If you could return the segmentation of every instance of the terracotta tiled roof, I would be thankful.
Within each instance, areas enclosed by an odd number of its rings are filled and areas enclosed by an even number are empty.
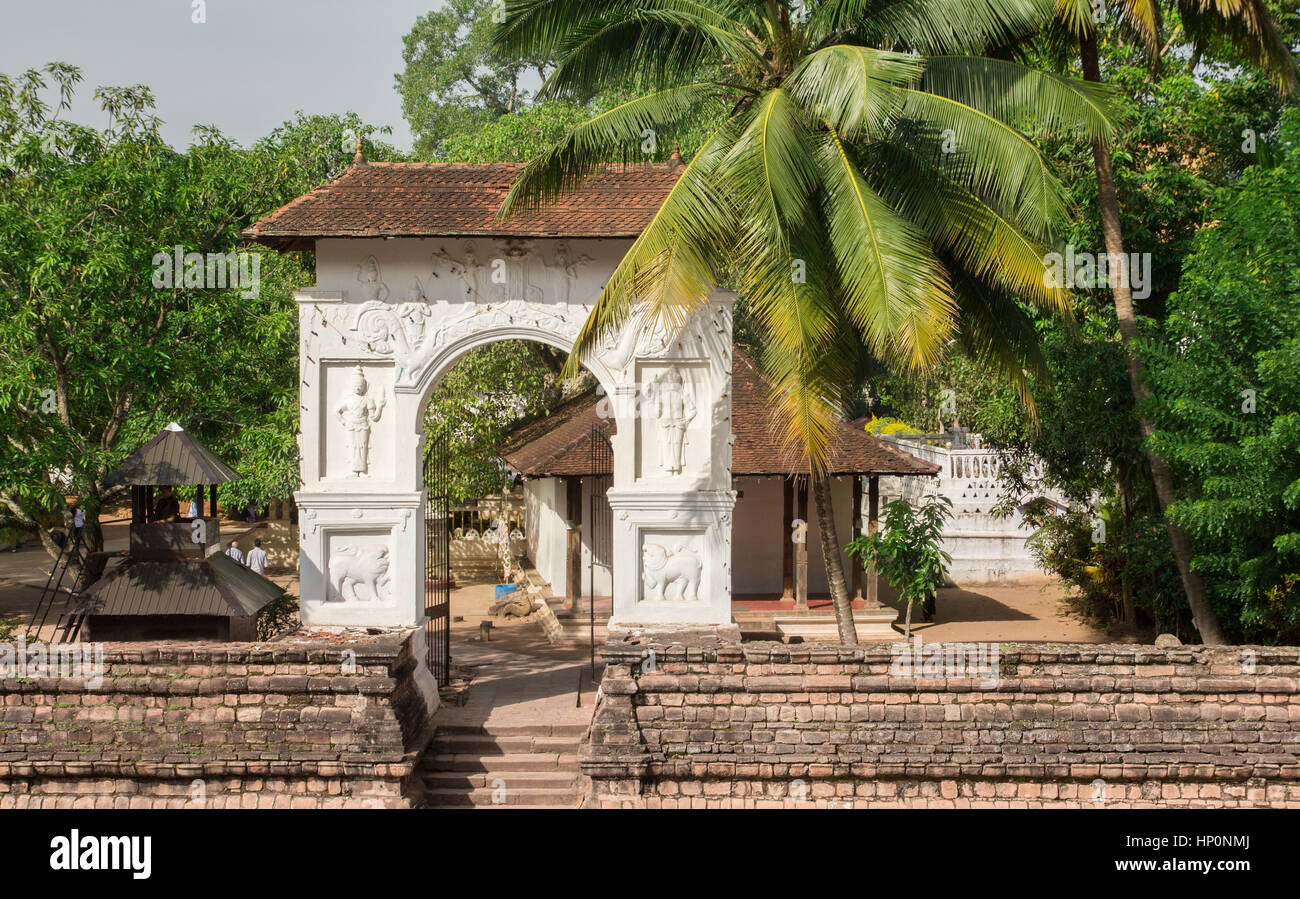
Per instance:
[[[804,473],[808,470],[797,445],[784,437],[769,404],[769,384],[744,352],[734,348],[732,371],[732,476],[786,475]],[[593,423],[601,422],[613,429],[613,421],[598,414],[599,397],[588,393],[567,402],[547,418],[536,420],[516,430],[502,454],[509,465],[525,477],[576,476],[611,473],[592,470],[591,431]],[[840,423],[832,436],[829,448],[830,473],[838,475],[935,475],[939,467],[908,454],[847,423]]]
[[[587,393],[564,402],[548,416],[534,420],[516,429],[502,452],[503,459],[517,472],[530,477],[554,476],[558,477],[613,473],[608,471],[592,472],[593,449],[592,445],[593,427],[598,425],[608,436],[616,431],[614,420],[600,415],[600,398],[593,393]],[[608,454],[601,454],[601,458],[608,458]]]
[[[314,239],[326,237],[452,237],[457,236],[634,238],[647,225],[680,175],[681,167],[676,163],[607,166],[589,177],[581,189],[534,213],[521,213],[503,222],[496,213],[511,184],[523,168],[523,164],[405,163],[374,162],[351,165],[328,184],[298,198],[244,230],[241,236],[280,249],[312,249]]]
[[[735,438],[732,453],[732,470],[734,475],[778,475],[804,473],[808,470],[800,446],[785,436],[770,404],[770,383],[741,349],[733,350],[732,380],[732,430]],[[830,436],[828,447],[828,467],[831,474],[936,475],[940,466],[919,459],[845,422],[839,422]]]

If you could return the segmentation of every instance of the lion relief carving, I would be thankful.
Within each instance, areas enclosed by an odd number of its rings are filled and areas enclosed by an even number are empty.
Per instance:
[[[338,547],[331,555],[328,568],[331,581],[344,601],[348,602],[367,601],[386,601],[390,598],[389,587],[389,548],[383,545],[373,545],[361,546],[346,545]],[[358,594],[358,584],[366,589]]]
[[[646,542],[643,547],[643,577],[645,588],[644,599],[648,601],[662,600],[667,601],[693,601],[697,599],[703,564],[698,554],[683,545],[677,545],[671,552],[661,544]]]

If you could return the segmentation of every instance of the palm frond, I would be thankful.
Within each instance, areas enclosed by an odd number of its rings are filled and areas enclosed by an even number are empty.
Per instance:
[[[705,68],[728,63],[752,68],[762,62],[757,48],[738,27],[732,27],[724,18],[715,21],[667,7],[700,5],[682,0],[661,0],[631,13],[574,22],[557,51],[559,60],[541,91],[547,97],[563,96],[580,102],[602,91],[654,90],[698,78]]]
[[[1296,63],[1292,50],[1278,30],[1264,0],[1177,0],[1176,4],[1185,32],[1201,47],[1219,38],[1225,39],[1247,59],[1267,72],[1282,91],[1288,94],[1294,93],[1298,83]]]
[[[938,250],[951,256],[963,272],[1051,312],[1064,313],[1070,309],[1069,294],[1063,287],[1052,286],[1046,275],[1048,248],[1021,231],[1005,214],[954,181],[939,170],[896,146],[880,146],[872,149],[872,164],[863,171],[875,190],[904,217],[923,230]]]
[[[725,257],[726,242],[735,229],[736,209],[716,186],[719,161],[735,134],[734,117],[714,132],[685,167],[653,218],[633,243],[604,286],[578,336],[564,370],[565,377],[575,376],[582,360],[598,349],[600,343],[638,312],[678,329],[691,313],[707,303],[716,283],[718,262]]]
[[[982,52],[991,45],[1005,44],[1030,35],[1051,17],[1055,0],[885,0],[825,0],[814,8],[809,20],[809,31],[818,40],[851,34],[860,42],[876,46],[913,50],[923,54]]]
[[[925,61],[914,55],[884,51],[872,48],[842,44],[824,48],[807,56],[786,80],[786,88],[814,119],[823,119],[846,140],[853,141],[865,133],[879,135],[898,114],[907,99],[903,88],[918,85]]]
[[[1017,63],[980,57],[948,57],[927,58],[921,86],[924,90],[963,103],[1022,130],[1065,134],[1083,139],[1109,141],[1113,130],[1110,121],[1112,90],[1109,86],[1031,68]]]
[[[839,137],[832,131],[824,142],[819,157],[823,188],[821,195],[837,276],[837,286],[848,317],[876,356],[919,368],[937,361],[956,306],[943,266],[931,251],[927,235],[884,202],[865,181]]]
[[[779,392],[775,400],[778,413],[802,443],[813,466],[824,465],[827,441],[837,413],[833,381],[825,380],[838,361],[829,350],[843,329],[834,294],[837,279],[813,198],[819,180],[814,158],[816,143],[811,127],[788,92],[780,88],[769,91],[746,113],[738,135],[723,160],[718,173],[722,187],[740,215],[731,246],[738,286],[767,337],[764,348]]]
[[[502,203],[498,214],[505,219],[519,210],[534,210],[579,187],[598,166],[615,160],[632,161],[638,154],[646,129],[653,129],[680,121],[718,89],[707,82],[666,89],[627,101],[572,128],[563,139],[530,162],[516,180]]]
[[[958,279],[957,288],[960,304],[959,342],[967,353],[997,368],[1025,407],[1033,420],[1037,422],[1037,407],[1033,391],[1033,382],[1050,383],[1050,374],[1040,348],[1033,322],[1019,305],[1005,293],[966,279]]]
[[[967,104],[924,91],[908,89],[903,118],[922,126],[923,145],[933,147],[935,135],[943,135],[936,163],[951,179],[989,200],[1000,209],[1013,210],[1016,224],[1040,239],[1046,239],[1067,216],[1070,206],[1067,193],[1033,142],[1015,128]]]

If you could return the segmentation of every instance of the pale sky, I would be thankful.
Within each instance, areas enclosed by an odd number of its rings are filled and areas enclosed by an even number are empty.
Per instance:
[[[189,145],[194,124],[214,124],[227,136],[246,146],[301,110],[310,114],[356,111],[367,124],[391,126],[393,135],[381,138],[407,151],[412,144],[394,85],[394,75],[402,70],[402,39],[420,15],[443,4],[435,0],[206,0],[206,23],[194,24],[194,0],[0,0],[0,72],[12,75],[54,60],[79,66],[85,76],[69,119],[102,128],[106,120],[91,97],[95,86],[145,84],[154,90],[166,140],[178,149]]]

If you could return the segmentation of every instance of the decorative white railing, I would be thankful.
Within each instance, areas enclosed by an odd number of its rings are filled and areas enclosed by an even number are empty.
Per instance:
[[[912,502],[929,493],[944,493],[956,500],[971,482],[977,482],[979,490],[1001,494],[1003,489],[999,480],[1007,455],[1001,450],[985,447],[970,447],[956,448],[941,444],[930,435],[921,435],[927,439],[909,439],[909,435],[882,435],[882,439],[922,460],[938,465],[940,470],[937,478],[900,478],[890,485],[890,492]],[[1041,483],[1042,465],[1033,461],[1026,472],[1028,483]],[[982,442],[976,434],[971,442],[978,444]],[[1045,495],[1055,496],[1055,491],[1044,491]]]

